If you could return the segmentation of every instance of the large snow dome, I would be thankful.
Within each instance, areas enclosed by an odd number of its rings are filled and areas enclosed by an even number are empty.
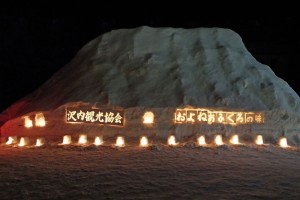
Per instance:
[[[13,132],[20,134],[63,134],[59,132],[87,132],[91,134],[98,132],[105,134],[127,134],[133,136],[143,131],[156,136],[165,137],[171,133],[175,133],[179,138],[197,134],[201,131],[208,132],[221,131],[225,134],[234,131],[242,130],[245,135],[256,131],[276,137],[285,134],[296,142],[299,140],[298,131],[300,111],[300,99],[287,83],[275,75],[269,67],[258,62],[247,50],[238,34],[228,29],[216,28],[199,28],[193,29],[140,27],[133,29],[125,29],[115,30],[101,35],[84,46],[78,53],[72,61],[56,73],[36,91],[17,102],[0,115],[2,122],[7,121],[1,129],[3,135],[9,135]],[[224,110],[264,112],[264,124],[234,126],[219,124],[183,124],[174,124],[174,114],[176,109],[185,107]],[[121,128],[83,124],[71,125],[66,122],[65,111],[67,107],[82,107],[111,107],[124,109],[126,124]],[[47,128],[37,130],[33,127],[30,131],[21,125],[24,116],[33,116],[38,112],[43,112],[47,121]],[[148,127],[143,126],[142,118],[145,111],[152,111],[155,116],[155,125]]]

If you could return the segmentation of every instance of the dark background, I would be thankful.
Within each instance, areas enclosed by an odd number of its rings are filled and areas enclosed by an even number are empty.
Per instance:
[[[298,76],[299,39],[300,33],[298,27],[300,23],[297,17],[292,12],[281,16],[270,14],[259,15],[239,12],[230,15],[215,11],[209,12],[189,7],[189,9],[179,6],[175,9],[165,8],[155,9],[151,7],[119,9],[114,6],[96,6],[92,9],[93,5],[88,5],[81,3],[73,2],[73,8],[65,7],[61,8],[46,1],[31,5],[12,2],[10,5],[2,5],[0,15],[0,95],[0,112],[16,101],[37,88],[59,69],[68,63],[82,46],[102,33],[115,29],[136,27],[144,25],[155,27],[180,27],[184,28],[207,27],[220,27],[232,29],[241,36],[248,50],[261,62],[270,66],[276,74],[287,82],[300,95],[300,80]]]

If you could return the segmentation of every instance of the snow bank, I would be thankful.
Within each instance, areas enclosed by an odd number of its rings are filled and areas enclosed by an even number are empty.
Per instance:
[[[190,135],[200,131],[212,128],[204,126],[175,126],[172,121],[175,108],[188,105],[196,107],[204,107],[228,109],[257,110],[267,112],[266,124],[258,128],[241,126],[241,130],[256,130],[268,132],[278,132],[278,136],[287,132],[297,132],[300,113],[300,98],[286,82],[276,76],[269,67],[258,62],[246,49],[239,35],[231,30],[218,28],[207,28],[187,29],[139,27],[135,29],[124,29],[111,31],[96,38],[83,47],[72,61],[59,71],[36,91],[14,104],[3,113],[0,118],[2,122],[9,120],[2,128],[2,135],[22,127],[17,127],[18,117],[28,113],[43,111],[48,112],[49,124],[56,124],[47,128],[46,132],[62,132],[72,128],[63,123],[62,108],[70,102],[86,102],[103,106],[119,106],[125,108],[128,123],[124,129],[112,130],[117,133],[137,132],[142,129],[139,113],[150,108],[156,112],[159,120],[154,132],[156,135],[164,137],[173,131],[178,135]],[[75,132],[82,131],[92,132],[100,129],[91,126],[79,125]],[[111,128],[101,127],[100,130],[110,132]],[[234,129],[229,127],[224,129],[229,130]]]

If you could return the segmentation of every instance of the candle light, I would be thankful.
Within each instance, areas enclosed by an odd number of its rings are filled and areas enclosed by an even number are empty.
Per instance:
[[[240,144],[239,141],[239,136],[237,135],[233,135],[231,139],[230,138],[230,143],[236,145]]]
[[[206,144],[205,137],[203,136],[199,136],[201,137],[198,137],[197,141],[198,139],[198,145],[203,146],[207,145]]]
[[[96,136],[95,139],[94,144],[97,146],[101,145],[103,142],[103,138],[99,136]]]
[[[224,144],[222,140],[222,136],[221,135],[217,135],[215,138],[215,144],[219,146]]]
[[[285,148],[289,147],[289,145],[287,143],[287,139],[288,138],[284,137],[280,139],[279,143],[280,147]]]
[[[148,141],[147,137],[143,136],[140,140],[140,146],[143,147],[148,147]]]
[[[78,143],[81,144],[86,144],[87,142],[87,135],[83,134],[79,136]]]
[[[263,136],[261,135],[257,135],[255,143],[258,145],[263,145],[264,144],[263,141]]]
[[[65,135],[63,138],[63,143],[61,144],[66,145],[71,144],[72,140],[71,142],[71,136],[69,135]]]
[[[125,146],[125,142],[124,137],[120,136],[118,136],[116,140],[116,144],[115,145],[119,147],[124,147]]]
[[[171,135],[173,136],[169,136],[168,141],[168,145],[174,146],[178,144],[177,142],[176,144],[176,140],[175,136]]]

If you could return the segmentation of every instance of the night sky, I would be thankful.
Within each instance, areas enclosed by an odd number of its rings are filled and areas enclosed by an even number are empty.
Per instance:
[[[70,15],[53,6],[45,12],[43,9],[25,8],[15,3],[6,8],[2,8],[0,15],[0,71],[1,75],[0,84],[0,111],[6,108],[13,103],[36,89],[54,73],[68,63],[84,44],[101,34],[114,29],[125,28],[132,28],[144,25],[155,27],[179,27],[184,28],[207,27],[220,27],[232,29],[241,36],[247,49],[261,62],[270,66],[276,74],[287,82],[300,95],[300,78],[297,78],[299,69],[298,60],[300,49],[300,41],[299,20],[293,15],[278,16],[266,15],[255,16],[251,15],[234,15],[219,17],[197,12],[191,12],[185,11],[185,15],[177,15],[173,12],[169,14],[156,13],[153,9],[147,8],[139,9],[138,13],[133,9],[121,12],[112,6],[104,6],[97,8],[98,12],[86,15],[86,10],[79,3]],[[42,7],[48,5],[43,3]]]

